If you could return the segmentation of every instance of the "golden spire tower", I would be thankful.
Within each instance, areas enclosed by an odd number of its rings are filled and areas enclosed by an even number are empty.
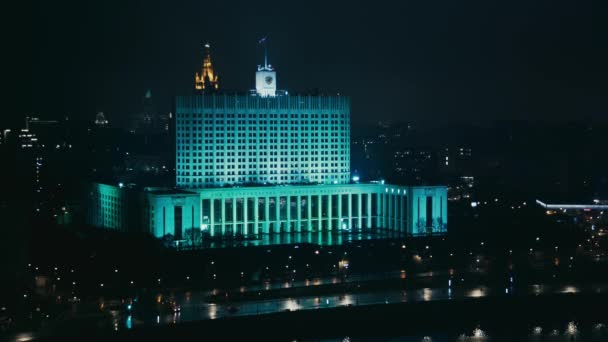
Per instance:
[[[195,78],[195,89],[202,91],[206,90],[211,91],[215,90],[219,88],[218,75],[214,73],[211,60],[210,53],[210,46],[207,42],[204,46],[205,50],[205,55],[203,61],[202,71],[200,74],[196,71]]]

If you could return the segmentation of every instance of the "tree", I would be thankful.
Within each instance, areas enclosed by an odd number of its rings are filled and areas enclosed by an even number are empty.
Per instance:
[[[202,234],[200,229],[194,228],[188,228],[190,229],[186,229],[184,237],[185,237],[187,245],[191,246],[192,247],[198,247],[202,246]]]
[[[174,236],[171,234],[167,234],[163,236],[161,240],[162,240],[163,246],[167,248],[173,247],[174,241]]]
[[[417,223],[418,233],[425,233],[426,231],[426,219],[420,218]]]

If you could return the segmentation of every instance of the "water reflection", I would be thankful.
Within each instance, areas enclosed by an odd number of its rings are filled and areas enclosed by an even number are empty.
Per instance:
[[[576,323],[571,321],[567,324],[566,333],[568,335],[576,335],[578,332],[578,328],[576,324]]]
[[[299,304],[297,300],[293,299],[288,299],[284,304],[284,306],[283,310],[294,311],[299,309]]]
[[[485,337],[485,332],[479,328],[475,328],[473,332],[473,337],[478,338]]]
[[[349,294],[350,295],[345,295],[341,296],[340,302],[339,300],[340,305],[344,305],[346,306],[354,304],[354,296]]]
[[[217,318],[217,305],[213,303],[211,303],[210,305],[209,303],[209,307],[208,314],[210,319],[214,319]]]
[[[34,333],[28,332],[24,332],[26,333],[20,333],[14,336],[14,341],[18,342],[22,342],[34,340],[35,338],[35,337]]]
[[[467,297],[471,297],[476,298],[485,297],[486,295],[487,289],[484,287],[480,287],[470,290],[466,295]]]
[[[125,325],[127,329],[132,329],[132,317],[133,316],[129,315],[126,320]]]
[[[460,342],[471,341],[479,342],[483,341],[487,341],[489,340],[489,336],[487,336],[486,332],[481,329],[478,327],[472,331],[470,337],[463,333],[456,340]]]
[[[544,292],[544,288],[543,285],[535,284],[533,285],[532,286],[532,290],[533,294],[538,295],[542,294]]]
[[[579,291],[579,289],[577,287],[573,286],[566,286],[562,289],[561,293],[578,293]]]
[[[421,291],[423,291],[423,299],[424,301],[428,301],[432,300],[433,292],[434,291],[428,288],[425,288]]]
[[[457,286],[452,288],[444,286],[439,288],[404,289],[376,292],[337,293],[329,295],[317,296],[304,296],[296,298],[279,298],[242,301],[237,301],[227,305],[207,302],[206,299],[210,293],[218,293],[218,291],[184,293],[175,297],[177,304],[183,307],[181,314],[175,315],[171,313],[156,316],[156,324],[169,324],[190,321],[238,316],[256,315],[288,311],[311,310],[321,308],[330,308],[354,305],[376,305],[384,303],[414,302],[486,297],[496,295],[503,296],[501,287],[495,288],[488,288],[484,286],[470,287],[466,288]],[[596,334],[606,334],[605,326],[601,322],[594,325],[581,325],[581,323],[563,321],[553,326],[528,326],[523,332],[530,341],[537,341],[551,337],[550,341],[559,341],[573,338],[577,340],[587,332],[591,330]],[[543,295],[554,293],[561,293],[566,289],[584,292],[589,291],[595,291],[598,285],[580,287],[570,286],[539,285],[529,287],[521,294],[534,294],[538,290],[542,289]],[[491,340],[492,332],[478,327],[479,331],[466,329],[467,333],[463,334],[458,340],[463,341],[484,341]],[[135,314],[131,323],[130,318],[119,320],[124,325],[118,329],[136,327],[145,322],[149,324],[153,323],[156,312],[144,319]],[[322,281],[318,278],[310,280],[309,284],[318,284]],[[328,282],[339,281],[339,278],[323,279],[323,283]],[[446,340],[437,337],[433,336],[433,340]],[[414,340],[418,341],[424,337],[419,336]],[[552,331],[555,326],[560,328]]]

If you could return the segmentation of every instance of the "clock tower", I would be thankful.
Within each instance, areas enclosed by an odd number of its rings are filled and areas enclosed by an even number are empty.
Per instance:
[[[276,72],[270,64],[268,64],[267,57],[267,52],[265,42],[267,38],[263,38],[259,43],[264,43],[264,65],[259,65],[256,74],[256,93],[261,96],[276,96]]]

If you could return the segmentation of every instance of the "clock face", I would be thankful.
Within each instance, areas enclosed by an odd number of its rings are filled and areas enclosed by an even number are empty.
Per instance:
[[[265,82],[270,85],[270,83],[271,85],[273,81],[273,77],[271,76],[266,76],[265,78]]]

